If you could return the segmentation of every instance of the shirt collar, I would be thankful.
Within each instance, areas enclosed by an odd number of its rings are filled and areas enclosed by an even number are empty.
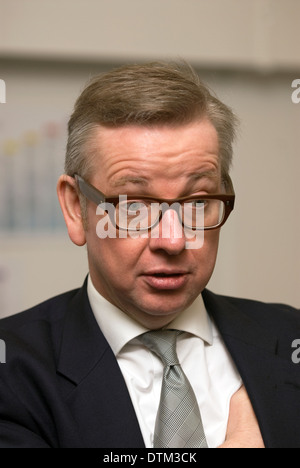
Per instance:
[[[97,322],[101,330],[114,353],[116,357],[124,346],[135,338],[149,330],[138,323],[104,298],[95,288],[89,275],[88,280],[87,291],[91,307]],[[202,295],[199,295],[192,305],[185,310],[165,328],[180,330],[189,333],[198,337],[210,345],[213,345],[213,339],[212,324],[205,307]]]

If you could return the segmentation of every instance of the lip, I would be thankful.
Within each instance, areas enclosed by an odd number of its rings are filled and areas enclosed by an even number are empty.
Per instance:
[[[183,287],[187,283],[189,273],[185,271],[181,270],[171,269],[165,269],[157,270],[158,269],[151,271],[144,274],[143,275],[145,282],[152,288],[158,290],[177,290]]]

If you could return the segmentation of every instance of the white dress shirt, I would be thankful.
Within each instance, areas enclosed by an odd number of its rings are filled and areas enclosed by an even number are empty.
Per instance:
[[[229,413],[230,398],[242,385],[241,379],[216,327],[208,315],[201,294],[195,302],[170,324],[166,327],[181,330],[185,332],[179,336],[177,342],[177,352],[181,365],[193,388],[198,402],[208,446],[214,448],[222,444],[225,439]],[[149,331],[101,296],[94,287],[89,275],[88,284],[88,296],[93,312],[101,330],[115,355],[128,389],[137,417],[146,447],[152,449],[155,421],[159,404],[162,381],[163,365],[160,359],[140,342],[137,337],[145,332]]]

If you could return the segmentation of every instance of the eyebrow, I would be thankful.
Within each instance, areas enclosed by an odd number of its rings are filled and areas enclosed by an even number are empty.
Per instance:
[[[192,179],[195,181],[206,178],[207,179],[217,179],[219,178],[219,174],[218,171],[214,170],[209,170],[211,171],[194,172],[188,175],[190,179]]]
[[[146,185],[149,183],[149,179],[147,177],[135,176],[124,176],[114,181],[113,186],[116,187],[123,186],[129,183],[144,185]],[[195,172],[188,174],[188,178],[192,180],[192,179],[196,181],[204,178],[217,179],[219,176],[218,172],[214,170],[210,170],[212,171]]]
[[[115,187],[125,186],[126,184],[130,183],[138,185],[148,185],[149,181],[150,180],[145,177],[131,176],[124,176],[114,181],[112,185]]]

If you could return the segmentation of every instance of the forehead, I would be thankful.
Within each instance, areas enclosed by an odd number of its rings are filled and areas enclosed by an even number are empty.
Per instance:
[[[203,120],[179,126],[140,127],[136,126],[126,126],[118,128],[110,128],[99,126],[93,137],[94,170],[93,181],[112,187],[125,184],[144,179],[146,184],[148,180],[161,180],[166,179],[173,180],[191,177],[200,171],[204,173],[220,173],[218,136],[216,130],[210,122]]]

